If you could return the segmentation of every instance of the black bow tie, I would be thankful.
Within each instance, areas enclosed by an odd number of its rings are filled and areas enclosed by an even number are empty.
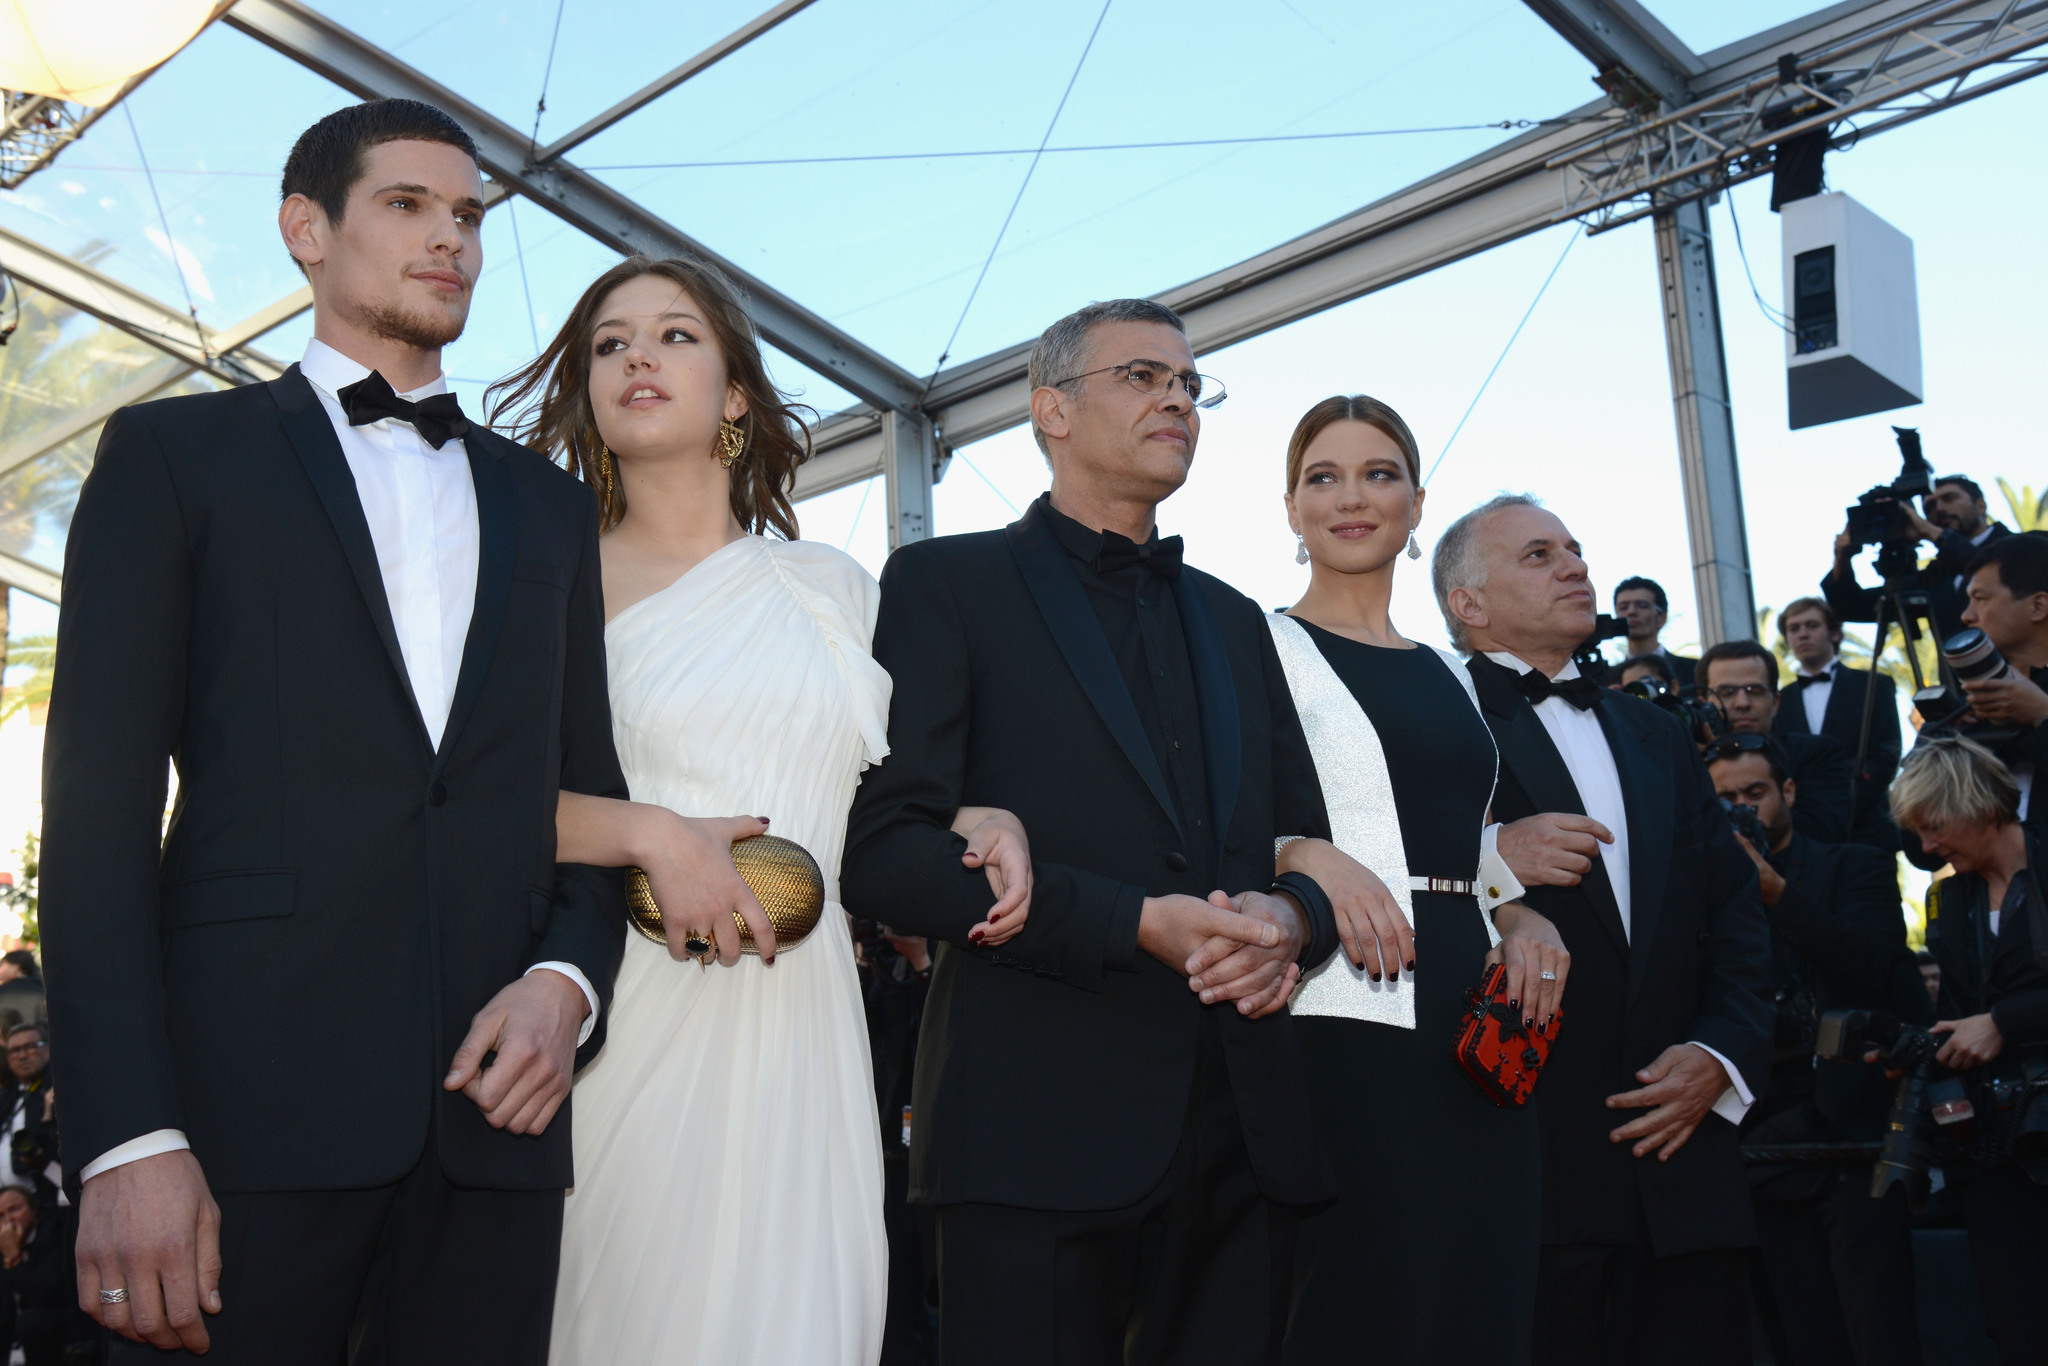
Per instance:
[[[352,427],[388,419],[412,425],[421,437],[438,451],[449,439],[465,437],[471,425],[460,409],[458,398],[451,394],[434,395],[415,403],[400,398],[380,373],[373,370],[366,378],[337,391],[337,396]]]
[[[1553,680],[1534,668],[1518,675],[1517,686],[1534,706],[1553,696],[1561,698],[1578,710],[1590,710],[1602,691],[1595,681],[1584,676],[1568,679]]]
[[[1143,567],[1162,578],[1173,580],[1178,578],[1182,570],[1183,540],[1179,535],[1138,544],[1118,533],[1104,532],[1095,560],[1095,567],[1098,573],[1106,575],[1134,567]]]

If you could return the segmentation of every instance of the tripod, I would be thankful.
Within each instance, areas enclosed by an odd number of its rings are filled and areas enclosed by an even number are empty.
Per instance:
[[[1886,572],[1877,607],[1871,663],[1873,673],[1877,670],[1890,627],[1895,624],[1902,630],[1903,648],[1914,683],[1913,703],[1926,718],[1928,706],[1950,695],[1946,665],[1937,653],[1937,677],[1931,686],[1923,674],[1916,645],[1923,633],[1931,639],[1934,635],[1929,596],[1917,568],[1900,572]],[[1874,686],[1865,689],[1852,782],[1849,827],[1856,830],[1864,795],[1872,787],[1870,769],[1870,740],[1878,689]],[[1880,569],[1886,556],[1881,550]]]

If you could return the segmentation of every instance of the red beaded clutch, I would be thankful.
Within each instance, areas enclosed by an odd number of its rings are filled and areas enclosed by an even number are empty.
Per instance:
[[[1487,1097],[1500,1107],[1518,1107],[1527,1103],[1561,1027],[1561,1010],[1541,1029],[1523,1026],[1521,1009],[1509,1005],[1506,996],[1506,967],[1496,964],[1489,967],[1481,986],[1466,993],[1470,1008],[1462,1019],[1453,1050],[1455,1061]]]

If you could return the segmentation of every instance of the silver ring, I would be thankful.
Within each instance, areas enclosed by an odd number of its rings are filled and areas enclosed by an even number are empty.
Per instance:
[[[1553,981],[1557,980],[1555,973],[1550,971],[1544,971],[1539,974],[1540,980],[1547,981]]]
[[[127,1288],[103,1289],[99,1291],[100,1302],[104,1305],[111,1305],[125,1303],[130,1298]]]

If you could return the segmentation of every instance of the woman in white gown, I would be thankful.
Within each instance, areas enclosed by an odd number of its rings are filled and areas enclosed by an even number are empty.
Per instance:
[[[804,449],[795,415],[769,382],[744,312],[724,279],[699,262],[632,259],[599,277],[547,352],[510,382],[498,412],[538,399],[521,434],[532,446],[561,453],[597,491],[602,521],[608,672],[615,737],[634,803],[565,796],[559,818],[562,861],[645,867],[668,929],[668,947],[629,932],[602,1048],[574,1085],[575,1187],[568,1196],[550,1359],[559,1366],[791,1363],[867,1366],[881,1350],[887,1269],[880,1134],[855,953],[836,887],[847,813],[861,769],[885,756],[890,677],[868,654],[879,589],[858,563],[834,548],[796,540],[787,486]],[[813,854],[825,876],[826,913],[806,941],[763,956],[739,956],[735,910],[768,939],[760,909],[733,869],[726,846],[769,825]],[[716,933],[719,964],[684,958],[685,930]],[[975,854],[1014,858],[999,821],[977,837]],[[1021,905],[988,928],[1000,938],[1022,927]]]

